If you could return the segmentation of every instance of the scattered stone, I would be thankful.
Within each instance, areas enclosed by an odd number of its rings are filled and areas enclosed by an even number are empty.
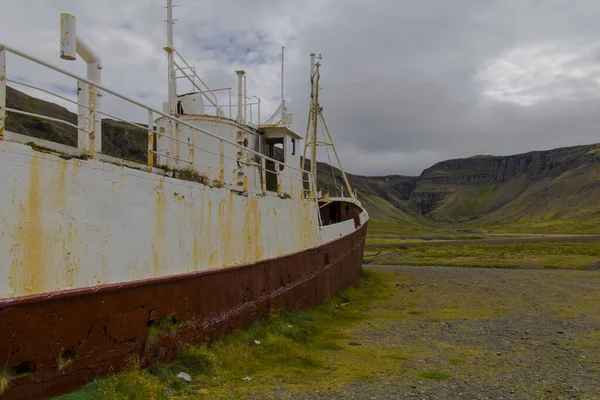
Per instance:
[[[188,383],[191,383],[191,379],[192,380],[190,375],[184,372],[181,372],[177,374],[177,377],[183,380]]]
[[[260,341],[256,340],[254,340],[254,342],[256,345],[260,345],[262,343]]]
[[[251,381],[252,379],[252,377],[244,377],[240,379],[243,381]]]

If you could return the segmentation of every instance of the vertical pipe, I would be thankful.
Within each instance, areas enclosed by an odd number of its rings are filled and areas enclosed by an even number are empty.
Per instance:
[[[258,125],[260,125],[260,105],[261,101],[259,97],[258,102]]]
[[[231,94],[231,88],[228,88],[229,96],[229,117],[231,120],[232,116],[232,111]]]
[[[276,176],[277,180],[277,193],[280,197],[281,195],[281,182],[280,169],[280,165],[279,163],[275,163]]]
[[[89,118],[89,110],[88,105],[89,101],[88,92],[88,84],[78,80],[78,95],[77,100],[79,104],[78,107],[78,150],[83,153],[89,153],[89,133],[90,129]]]
[[[173,10],[172,0],[167,0],[167,45],[165,49],[167,53],[168,63],[168,98],[169,114],[173,116],[176,112],[177,91],[176,82],[174,63],[173,31],[173,21],[172,8]]]
[[[246,79],[246,75],[244,75],[244,92],[243,96],[244,106],[244,120],[247,121],[247,90]]]
[[[284,48],[282,45],[281,64],[281,97],[282,109],[285,104],[284,99]]]
[[[88,84],[89,100],[88,104],[90,108],[88,113],[89,117],[89,128],[91,133],[90,136],[90,142],[93,138],[94,143],[89,144],[91,156],[93,157],[93,153],[100,152],[102,151],[102,144],[101,123],[100,114],[96,111],[101,111],[101,99],[100,90],[95,85],[89,86]],[[101,84],[101,67],[100,62],[92,62],[87,64],[87,78],[92,81],[98,84]]]
[[[224,151],[224,141],[221,139],[219,139],[220,145],[220,176],[219,174],[220,183],[222,187],[224,186],[225,178],[225,172]]]
[[[236,72],[238,76],[238,97],[237,106],[238,110],[237,115],[237,120],[236,118],[237,123],[242,124],[243,122],[243,102],[242,98],[243,94],[243,77],[245,72],[242,70],[238,70],[234,72]]]
[[[6,56],[5,58],[6,51],[4,46],[0,46],[0,140],[4,140],[4,135],[6,120],[6,63]]]
[[[88,91],[87,92],[88,99],[87,103],[88,107],[88,136],[89,140],[88,145],[88,156],[92,159],[95,155],[96,151],[96,133],[99,137],[101,133],[97,130],[99,123],[97,120],[98,116],[96,112],[97,108],[98,92],[98,88],[93,84],[88,84],[87,87]],[[95,83],[99,78],[99,64],[94,62],[87,64],[87,79]]]
[[[316,63],[315,68],[314,91],[314,95],[312,107],[313,119],[313,125],[311,141],[311,174],[313,175],[314,187],[315,194],[316,196],[317,168],[317,137],[318,115],[320,114],[318,98],[319,92],[319,71],[320,63]]]
[[[60,58],[67,60],[76,60],[76,20],[75,16],[65,13],[61,13],[60,18],[60,25],[61,29],[60,36],[61,45],[60,48]]]
[[[147,132],[148,138],[148,149],[147,162],[148,172],[152,172],[153,162],[154,135],[154,130],[153,111],[148,109],[148,128]]]
[[[261,188],[264,195],[266,192],[266,162],[264,156],[261,156]]]

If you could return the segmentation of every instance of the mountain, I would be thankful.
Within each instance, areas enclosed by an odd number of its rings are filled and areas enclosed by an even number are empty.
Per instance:
[[[417,177],[394,175],[374,177],[347,174],[351,187],[358,192],[358,196],[369,212],[372,219],[370,225],[383,234],[408,234],[437,232],[445,230],[468,229],[526,232],[600,233],[600,145],[585,145],[506,156],[491,156],[483,155],[440,162],[425,170]],[[110,119],[102,119],[103,153],[145,163],[147,141],[146,130]],[[77,130],[70,126],[33,117],[11,113],[6,121],[8,130],[73,146],[77,144]],[[61,106],[32,97],[8,86],[7,99],[8,107],[61,119],[76,125],[77,116]],[[340,195],[344,183],[339,170],[325,163],[318,162],[319,189],[333,196]]]
[[[430,220],[476,227],[511,226],[513,230],[531,229],[533,225],[540,230],[559,231],[565,233],[600,232],[600,144],[578,146],[506,156],[481,156],[440,162],[422,172],[410,197],[410,202],[418,207]]]

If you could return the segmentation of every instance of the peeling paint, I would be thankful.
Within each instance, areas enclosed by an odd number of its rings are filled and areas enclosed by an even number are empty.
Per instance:
[[[18,207],[18,217],[13,236],[16,253],[13,257],[10,267],[9,282],[11,282],[12,290],[25,295],[44,292],[45,264],[44,249],[45,243],[43,235],[42,216],[40,206],[40,158],[34,154],[29,163],[28,189],[25,197]]]
[[[198,183],[174,179],[143,171],[124,168],[96,160],[62,159],[52,154],[36,152],[24,145],[9,142],[0,147],[0,160],[7,162],[0,179],[5,196],[0,196],[2,219],[0,253],[8,256],[0,261],[0,277],[8,281],[6,285],[0,285],[1,298],[159,277],[262,260],[312,247],[319,243],[318,208],[314,202],[298,199],[284,199],[274,196],[238,195],[226,189],[211,188]]]

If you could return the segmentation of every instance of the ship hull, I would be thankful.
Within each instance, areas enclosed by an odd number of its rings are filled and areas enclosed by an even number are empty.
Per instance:
[[[360,275],[367,224],[365,223],[351,234],[315,247],[280,257],[231,267],[139,281],[0,300],[0,359],[14,367],[13,372],[22,374],[11,380],[9,388],[0,396],[2,400],[44,398],[74,390],[94,378],[123,370],[130,356],[138,356],[143,365],[171,360],[187,342],[210,343],[237,329],[246,327],[273,312],[286,311],[310,307],[322,303],[358,280]],[[176,333],[155,337],[156,327],[166,324],[174,324]]]

